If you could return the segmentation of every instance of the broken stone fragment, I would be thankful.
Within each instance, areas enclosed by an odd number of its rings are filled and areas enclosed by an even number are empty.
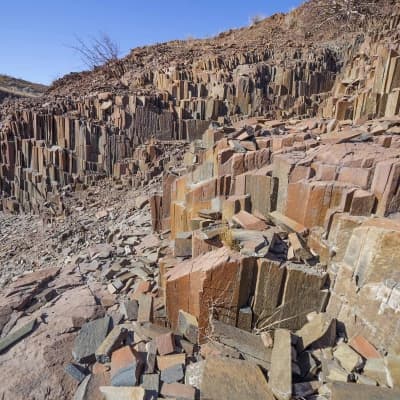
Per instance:
[[[124,300],[126,301],[122,301],[120,306],[120,310],[124,317],[126,321],[136,321],[138,317],[138,309],[139,305],[137,300]]]
[[[250,361],[240,360],[235,360],[227,358],[212,357],[206,360],[202,374],[200,391],[202,399],[215,400],[225,399],[236,400],[250,399],[259,400],[273,400],[274,397],[263,374],[258,366]]]
[[[198,344],[198,323],[196,318],[192,315],[182,310],[179,310],[178,319],[178,331],[189,341],[194,344]]]
[[[200,389],[206,361],[203,361],[205,360],[190,364],[186,367],[185,376],[185,384],[191,385],[192,386],[198,389]]]
[[[92,375],[88,375],[81,381],[74,395],[73,400],[86,400],[87,398],[88,387],[92,377]]]
[[[139,298],[138,320],[140,322],[150,322],[152,321],[153,313],[153,298],[151,295],[142,294]]]
[[[177,257],[188,257],[192,256],[192,232],[180,232],[175,236],[174,247],[174,256]]]
[[[111,364],[111,384],[114,386],[135,386],[139,380],[142,369],[142,364],[136,353],[129,346],[125,346],[117,350],[112,353]]]
[[[36,324],[36,320],[35,318],[18,329],[16,329],[0,340],[0,353],[4,352],[5,351],[14,345],[19,341],[29,334],[35,329]]]
[[[262,231],[266,229],[267,227],[266,223],[260,219],[249,213],[247,211],[241,210],[240,212],[236,214],[232,217],[232,221],[244,229],[251,230],[257,230]]]
[[[364,337],[360,335],[357,335],[350,340],[349,345],[362,356],[366,359],[375,358],[381,358],[380,354],[370,342]]]
[[[163,383],[161,389],[161,395],[165,397],[170,398],[170,397],[182,400],[195,400],[196,391],[192,386],[178,383]]]
[[[183,353],[179,353],[181,354],[177,354],[162,356],[157,356],[157,365],[159,370],[162,371],[168,368],[178,364],[185,365],[186,361],[186,355]]]
[[[384,359],[385,363],[388,373],[388,379],[387,379],[389,387],[399,388],[400,390],[400,356],[398,355],[389,353]]]
[[[346,371],[350,373],[354,370],[362,365],[362,359],[350,346],[345,343],[340,343],[334,351],[333,353],[334,357],[338,360],[340,364]]]
[[[84,380],[87,374],[85,373],[84,372],[83,368],[79,366],[72,363],[69,363],[65,368],[65,372],[80,383],[81,382]]]
[[[174,334],[171,332],[157,336],[155,340],[157,347],[158,353],[162,356],[170,354],[174,352],[175,352],[175,341]]]
[[[106,363],[111,361],[111,355],[114,349],[115,349],[121,345],[123,341],[127,336],[129,331],[127,326],[117,325],[111,331],[97,349],[95,353],[96,360],[101,363]]]
[[[154,340],[153,340],[146,343],[146,362],[145,373],[148,374],[153,374],[155,370],[156,359],[157,355],[157,348],[156,344]]]
[[[271,368],[269,372],[269,385],[275,397],[279,400],[290,400],[292,396],[292,368],[291,345],[291,335],[288,330],[280,329],[276,329],[274,335],[274,343],[271,358]]]
[[[388,386],[388,380],[387,382],[388,375],[385,363],[383,358],[371,358],[366,361],[363,370],[363,374],[369,378],[373,379],[378,382],[380,386]]]
[[[307,261],[312,260],[313,256],[303,239],[297,234],[297,233],[293,232],[288,234],[288,236],[294,255],[297,260]]]
[[[101,386],[99,389],[103,395],[105,400],[144,400],[145,392],[144,388],[138,387],[121,387],[105,386]]]
[[[270,369],[271,353],[271,349],[265,347],[261,338],[260,337],[248,332],[223,323],[213,319],[212,324],[211,339],[237,350],[242,354],[244,358],[255,363],[268,370]]]
[[[96,351],[102,343],[106,337],[108,333],[111,319],[108,315],[106,317],[85,323],[82,327],[78,335],[75,339],[72,353],[75,360],[80,363],[91,363],[95,361],[95,355]]]
[[[160,376],[157,372],[157,374],[146,374],[142,375],[141,382],[141,386],[145,391],[145,399],[148,400],[154,400],[158,399],[158,397],[160,386]]]
[[[315,348],[331,347],[335,344],[336,338],[336,320],[329,318],[326,314],[322,313],[318,313],[308,322],[299,330],[296,333],[300,340],[299,341],[300,346],[304,349],[306,349],[312,345],[314,349]]]
[[[328,392],[328,396],[330,393],[330,399],[333,400],[397,400],[400,398],[400,391],[367,385],[358,384],[352,383],[335,382],[327,384]]]
[[[167,383],[171,383],[181,381],[184,377],[184,372],[183,365],[181,364],[177,364],[172,366],[161,371],[161,381]]]

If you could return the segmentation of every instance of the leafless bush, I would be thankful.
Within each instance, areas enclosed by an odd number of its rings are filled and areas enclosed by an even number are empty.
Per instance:
[[[98,37],[92,37],[88,40],[85,40],[79,37],[76,37],[76,44],[69,46],[73,49],[80,55],[82,60],[89,68],[93,69],[110,62],[117,61],[120,55],[120,49],[118,44],[110,38],[110,36],[102,32]]]
[[[262,21],[265,17],[262,15],[258,14],[253,16],[250,18],[250,25],[252,26],[256,25]]]

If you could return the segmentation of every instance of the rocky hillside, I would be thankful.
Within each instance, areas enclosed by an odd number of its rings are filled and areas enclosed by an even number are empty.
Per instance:
[[[190,400],[348,400],[400,399],[400,126],[400,12],[396,1],[311,0],[287,15],[278,14],[245,28],[225,32],[212,39],[171,42],[135,49],[125,58],[87,72],[68,75],[56,82],[42,97],[9,101],[0,107],[0,377],[0,399],[151,400],[162,398]],[[352,5],[350,14],[339,7]]]
[[[44,94],[47,89],[47,86],[26,81],[21,79],[15,78],[5,75],[0,75],[0,102],[6,98],[15,98],[26,97],[33,98],[38,97]]]

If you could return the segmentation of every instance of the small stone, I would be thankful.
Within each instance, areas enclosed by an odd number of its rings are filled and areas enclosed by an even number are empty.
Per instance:
[[[161,371],[161,381],[168,383],[178,382],[184,378],[184,373],[182,364],[177,364]]]
[[[97,361],[101,363],[106,363],[111,361],[111,354],[113,350],[120,346],[125,338],[128,336],[128,330],[126,326],[118,325],[114,327],[101,344],[96,351],[95,356]]]
[[[341,343],[336,348],[333,353],[334,357],[338,360],[340,364],[346,371],[350,373],[356,368],[362,366],[362,360],[358,353],[353,350],[350,346],[345,343]]]
[[[325,373],[326,380],[329,381],[333,381],[348,382],[349,375],[347,371],[339,365],[339,363],[335,360],[330,360],[323,364],[323,368]]]
[[[86,397],[88,386],[92,376],[90,375],[89,375],[85,377],[79,385],[74,395],[73,400],[86,400],[87,396]]]
[[[20,328],[7,335],[7,336],[1,339],[0,340],[0,353],[1,353],[18,342],[18,341],[22,339],[29,334],[35,329],[36,323],[36,319],[34,319],[29,322]]]
[[[138,317],[138,311],[139,305],[137,300],[126,300],[121,303],[120,310],[126,320],[131,321],[136,321]]]
[[[389,387],[393,388],[400,388],[400,356],[398,355],[393,354],[389,353],[384,359],[384,361],[388,371],[388,383]]]
[[[366,359],[375,358],[381,358],[381,356],[377,350],[375,348],[367,339],[360,335],[359,335],[357,336],[356,336],[350,340],[349,345],[362,356]]]
[[[301,329],[296,332],[296,334],[300,339],[300,347],[305,349],[312,345],[314,348],[331,347],[335,344],[336,338],[336,320],[330,318],[323,313],[319,313],[314,316],[312,320],[305,324]]]
[[[158,397],[160,385],[160,375],[158,374],[146,374],[142,376],[141,388],[145,389],[145,399],[148,400],[156,400]]]
[[[185,365],[186,361],[186,355],[183,353],[179,354],[176,354],[164,356],[159,356],[157,357],[157,361],[158,369],[161,371],[170,367],[174,365],[179,364]]]
[[[142,294],[139,299],[138,321],[139,322],[151,322],[152,318],[153,310],[153,297],[149,295]]]
[[[84,373],[81,367],[78,366],[72,363],[71,363],[67,365],[64,370],[68,374],[73,378],[79,382],[79,383],[84,380],[87,374]]]
[[[387,372],[385,363],[383,358],[371,358],[367,360],[363,370],[364,375],[368,377],[377,381],[380,386],[384,386],[388,385],[387,378]]]
[[[151,374],[155,371],[155,367],[157,352],[157,347],[155,341],[151,341],[147,343],[146,344],[146,364],[145,373],[147,374]]]
[[[190,364],[186,367],[185,376],[185,384],[191,385],[192,386],[198,389],[200,389],[206,361],[201,361],[191,364]]]
[[[196,317],[182,310],[179,310],[178,319],[178,331],[189,341],[194,344],[198,344],[198,323]]]
[[[162,356],[170,354],[174,352],[175,350],[175,341],[174,336],[172,332],[170,332],[165,334],[157,336],[155,340],[157,347],[158,353]]]
[[[140,387],[122,387],[104,386],[100,386],[99,389],[103,395],[105,400],[143,400],[145,395],[144,389]]]
[[[265,346],[265,347],[270,348],[272,349],[273,345],[273,339],[270,333],[268,332],[262,332],[260,336],[261,336],[262,341]]]
[[[132,350],[129,346],[125,346],[113,352],[111,360],[111,382],[113,386],[135,386],[137,383],[140,376],[141,370],[141,363],[136,354]]]
[[[163,383],[161,389],[161,395],[165,397],[173,397],[177,399],[184,400],[194,400],[195,398],[195,394],[196,394],[195,390],[192,386],[178,383],[173,383],[169,384],[167,383]]]

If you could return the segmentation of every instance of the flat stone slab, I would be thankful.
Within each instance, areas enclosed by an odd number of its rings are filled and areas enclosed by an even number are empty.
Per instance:
[[[99,389],[103,395],[105,400],[144,400],[145,391],[142,387],[121,387],[105,386],[101,386]]]
[[[78,335],[75,339],[74,346],[72,353],[75,360],[80,363],[91,363],[95,361],[95,355],[96,351],[103,342],[106,337],[108,333],[111,319],[108,315],[106,317],[89,322],[83,325]]]
[[[33,320],[29,322],[20,328],[16,330],[0,340],[0,353],[1,353],[9,348],[15,344],[33,331],[36,325],[36,319],[33,319]]]
[[[254,363],[249,361],[215,357],[212,357],[206,360],[202,375],[200,391],[201,399],[214,400],[219,400],[223,399],[236,400],[252,399],[253,400],[274,400],[274,397],[260,368]]]
[[[328,384],[329,389],[331,393],[331,400],[396,400],[400,399],[400,391],[398,390],[389,389],[368,385],[349,383],[336,382]]]
[[[292,396],[292,375],[291,344],[291,336],[289,331],[284,329],[276,329],[274,336],[274,344],[271,359],[271,368],[269,372],[269,384],[275,396],[278,400],[290,400]]]

